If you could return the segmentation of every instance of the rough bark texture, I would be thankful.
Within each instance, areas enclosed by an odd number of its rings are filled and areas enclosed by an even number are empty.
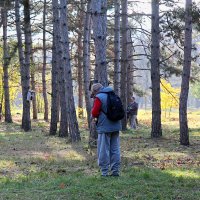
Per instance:
[[[57,24],[59,28],[59,21],[58,4],[58,0],[52,0],[53,14],[53,38],[52,57],[52,83],[51,102],[51,114],[50,131],[50,135],[56,135],[57,129],[57,123],[59,110],[59,106],[58,84],[58,67],[57,58],[56,43],[58,43],[56,36],[56,32],[60,29],[57,29]]]
[[[106,51],[106,47],[107,27],[107,0],[92,0],[92,14],[93,26],[93,30],[95,49],[96,63],[97,79],[102,85],[107,86],[108,84],[108,74],[107,70]]]
[[[58,41],[56,44],[57,57],[57,61],[59,68],[59,90],[60,108],[60,121],[59,136],[62,137],[67,137],[68,135],[68,122],[67,115],[68,117],[67,110],[67,102],[66,83],[65,66],[65,62],[62,60],[59,59],[62,58],[62,51],[61,47],[62,43],[61,36],[60,19],[58,25],[57,29],[58,30],[56,33],[56,37]]]
[[[36,97],[34,97],[32,101],[33,115],[33,119],[38,119],[37,114],[37,106]],[[32,68],[31,73],[31,86],[33,91],[35,91],[36,90],[35,85],[35,74]]]
[[[159,64],[160,60],[160,40],[159,21],[159,0],[152,0],[152,23],[151,32],[152,36],[151,53],[151,71],[152,91],[152,124],[151,137],[154,138],[161,137],[162,135],[161,122],[161,108],[160,89],[160,68]]]
[[[114,66],[114,90],[116,94],[120,95],[120,67],[121,69],[120,62],[120,0],[115,0],[115,28],[114,45],[114,51],[115,55]]]
[[[92,102],[90,96],[91,95],[89,89],[91,72],[90,74],[90,46],[91,28],[91,1],[88,1],[87,6],[87,10],[85,18],[84,27],[83,49],[83,73],[84,83],[85,101],[86,105],[87,115],[88,126],[90,131],[89,140],[89,146],[92,147],[96,146],[97,136],[96,127],[91,121],[91,114]]]
[[[185,33],[184,52],[184,62],[182,76],[181,91],[180,98],[179,113],[180,133],[180,144],[183,145],[189,145],[189,133],[188,129],[187,110],[187,104],[189,89],[190,72],[191,66],[191,59],[192,39],[192,18],[191,14],[192,4],[192,0],[186,0],[186,5],[185,24]]]
[[[43,15],[43,62],[42,79],[43,90],[44,106],[44,120],[47,121],[48,121],[48,103],[47,94],[46,77],[46,4],[47,4],[46,0],[44,0]]]
[[[59,68],[59,85],[60,107],[60,119],[59,136],[62,137],[68,137],[68,124],[67,113],[67,109],[66,88],[66,80],[65,76],[64,67],[62,63]]]
[[[127,107],[127,75],[128,59],[127,42],[128,21],[127,12],[127,0],[122,0],[122,47],[121,64],[121,74],[120,93],[122,102],[124,106],[125,111]],[[126,114],[122,121],[122,130],[126,130],[127,128],[127,116]]]
[[[127,51],[128,55],[128,59],[127,76],[127,102],[130,102],[131,101],[131,97],[133,96],[134,78],[134,65],[132,55],[134,54],[134,50],[133,45],[131,34],[131,29],[129,29],[128,32],[127,36],[127,40],[128,44],[127,43],[128,48]]]
[[[20,24],[21,24],[20,20],[20,16],[19,11],[20,7],[19,0],[15,0],[15,16],[17,36],[18,46],[18,50],[20,65],[20,71],[21,75],[22,75],[22,71],[24,67],[24,57],[23,46],[22,39],[21,28]],[[22,81],[22,76],[21,77],[21,83]]]
[[[31,56],[31,67],[30,69],[31,73],[30,71],[31,75],[31,87],[33,91],[36,91],[35,82],[35,73],[36,69],[35,69],[36,67],[33,60],[33,52],[32,50]],[[35,95],[34,98],[32,100],[33,119],[38,119],[38,114],[37,116],[38,112],[37,105],[37,100]],[[31,48],[32,49],[32,45]],[[35,94],[36,96],[36,93]]]
[[[92,104],[90,96],[89,86],[90,84],[90,75],[91,77],[90,70],[90,48],[91,24],[91,15],[90,11],[91,5],[91,1],[88,1],[87,8],[87,10],[84,25],[84,30],[83,47],[83,73],[84,85],[85,99],[87,114],[88,125],[90,125],[91,103]]]
[[[27,101],[27,95],[30,88],[30,66],[31,48],[31,31],[30,12],[30,1],[28,0],[23,0],[24,10],[24,25],[25,43],[25,49],[24,53],[25,57],[24,67],[22,70],[22,85],[23,103],[23,109],[22,124],[22,128],[26,131],[30,131],[31,129],[30,110],[30,103],[31,102]]]
[[[79,32],[78,33],[78,47],[77,51],[78,65],[78,106],[79,110],[78,113],[78,117],[81,118],[83,117],[83,57],[82,59],[83,51],[83,46],[82,42],[83,32],[82,28],[80,28]],[[84,9],[83,3],[81,0],[81,8],[78,15],[79,21],[78,26],[80,27],[83,27],[83,21],[84,17],[83,15]]]
[[[70,58],[69,48],[68,29],[67,10],[67,1],[65,0],[60,0],[60,9],[61,29],[61,40],[62,60],[63,65],[64,63],[66,82],[66,89],[67,97],[66,95],[67,103],[67,108],[69,131],[70,137],[72,142],[76,142],[80,140],[80,134],[77,120],[75,106],[73,93],[72,76]]]
[[[10,57],[8,51],[7,31],[7,9],[5,8],[1,11],[3,26],[3,57],[4,61],[3,66],[3,74],[4,72],[3,82],[5,105],[5,122],[12,123],[11,111],[10,106],[10,100],[9,85],[9,81],[8,68],[10,61]]]

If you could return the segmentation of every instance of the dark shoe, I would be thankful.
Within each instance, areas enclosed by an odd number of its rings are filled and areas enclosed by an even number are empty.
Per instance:
[[[101,177],[108,177],[108,175],[101,175]]]
[[[119,174],[112,174],[109,176],[118,177],[119,177]]]

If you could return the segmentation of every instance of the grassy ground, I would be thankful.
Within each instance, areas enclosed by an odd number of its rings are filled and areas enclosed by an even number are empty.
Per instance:
[[[0,123],[0,200],[30,200],[74,200],[78,199],[85,200],[111,200],[115,199],[132,200],[152,200],[156,199],[163,200],[200,200],[200,130],[199,126],[200,116],[200,112],[192,112],[188,114],[190,131],[190,147],[179,146],[178,114],[175,112],[171,114],[171,119],[163,118],[163,138],[154,140],[150,139],[150,112],[140,111],[139,116],[140,128],[135,131],[129,130],[121,134],[121,142],[122,164],[121,175],[119,178],[113,177],[102,178],[96,163],[95,150],[88,149],[87,142],[88,131],[84,130],[84,125],[82,122],[82,141],[77,144],[69,144],[66,139],[55,137],[49,137],[47,124],[41,120],[33,122],[33,131],[29,133],[22,132],[18,121],[16,119],[14,124]]]

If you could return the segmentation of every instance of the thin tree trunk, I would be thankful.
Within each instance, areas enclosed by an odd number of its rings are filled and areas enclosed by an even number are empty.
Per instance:
[[[59,117],[59,102],[58,85],[58,63],[56,45],[58,42],[58,38],[56,38],[56,34],[59,29],[57,29],[57,25],[59,28],[59,19],[58,4],[58,0],[52,0],[53,14],[53,38],[52,57],[52,84],[51,103],[51,114],[50,131],[50,135],[56,135],[57,129],[57,121]]]
[[[3,101],[4,95],[3,88],[0,92],[0,122],[2,119],[2,113]],[[1,76],[1,85],[3,85],[3,76]]]
[[[120,0],[115,0],[115,28],[114,45],[115,58],[114,63],[114,90],[116,94],[120,95],[120,67],[121,69],[120,62]]]
[[[83,65],[82,61],[83,59],[82,57],[83,53],[82,37],[83,37],[82,30],[79,30],[78,35],[78,47],[77,51],[78,59],[78,106],[79,110],[78,117],[81,118],[83,117]],[[82,5],[81,8],[79,15],[78,15],[80,20],[79,21],[79,26],[80,28],[83,27],[83,10],[84,12],[83,2],[80,4]]]
[[[87,115],[88,126],[90,127],[90,121],[91,107],[92,103],[91,101],[89,88],[90,82],[91,73],[90,68],[90,48],[91,24],[91,11],[90,13],[91,5],[91,1],[89,0],[87,6],[87,10],[84,25],[84,30],[83,47],[83,75],[84,83],[85,101],[86,105]]]
[[[189,89],[190,72],[191,66],[191,59],[192,39],[192,17],[191,13],[192,9],[192,0],[186,0],[186,4],[185,25],[185,33],[184,52],[184,62],[182,76],[181,90],[180,97],[179,113],[180,133],[180,144],[183,145],[189,145],[189,133],[188,129],[187,110],[187,104]]]
[[[103,85],[106,86],[108,85],[108,75],[107,68],[106,51],[106,47],[107,27],[107,0],[92,0],[92,13],[93,27],[93,31],[95,47],[96,65],[96,67],[98,78],[97,80]]]
[[[76,142],[80,140],[80,134],[79,130],[78,125],[76,114],[74,99],[73,93],[72,76],[70,58],[69,48],[68,29],[67,10],[67,1],[65,0],[60,0],[60,6],[61,32],[61,40],[62,60],[62,64],[63,64],[65,68],[66,86],[66,91],[67,97],[66,95],[67,103],[67,113],[68,118],[69,132],[71,139],[72,142]]]
[[[44,0],[43,15],[43,63],[42,78],[43,90],[44,106],[44,120],[47,121],[48,121],[48,102],[47,95],[46,76],[46,3],[47,5],[46,0]]]
[[[128,51],[127,49],[128,56],[128,60],[127,77],[127,102],[130,102],[131,100],[132,95],[133,97],[134,80],[134,65],[132,57],[133,53],[134,55],[134,50],[132,40],[131,33],[131,29],[129,29],[128,32],[127,36],[128,46]]]
[[[35,70],[36,72],[35,67],[35,65],[33,59],[33,50],[31,53],[30,61],[31,59],[31,66],[30,70],[31,76],[31,87],[34,92],[36,91],[35,82]],[[32,105],[33,115],[33,119],[38,119],[37,112],[37,100],[35,96],[34,97],[32,100]],[[31,45],[31,49],[32,49],[32,45]],[[32,40],[31,43],[32,44]]]
[[[121,81],[120,85],[121,85],[120,89],[121,99],[123,103],[125,111],[127,107],[127,77],[128,59],[127,42],[128,21],[127,10],[127,0],[122,0],[122,47],[121,64]],[[122,120],[122,130],[126,130],[127,128],[127,115],[125,115],[125,116]]]
[[[22,78],[24,66],[24,55],[23,48],[22,37],[21,30],[20,13],[19,11],[20,7],[19,0],[15,0],[15,14],[16,28],[17,36],[18,46],[18,50],[20,65],[21,82],[21,84],[23,80]]]
[[[36,98],[35,96],[32,100],[33,112],[33,119],[38,119],[37,114],[37,105]],[[33,91],[37,90],[36,89],[35,84],[35,74],[32,68],[31,73],[31,86]]]
[[[5,122],[12,123],[12,120],[10,106],[10,101],[9,84],[9,80],[8,69],[10,57],[9,56],[8,50],[7,35],[7,9],[5,8],[1,11],[3,26],[3,56],[4,60],[3,67],[4,78],[3,85],[4,89],[5,107]]]
[[[152,23],[151,32],[152,36],[151,55],[151,71],[152,91],[152,124],[151,137],[153,138],[157,138],[162,136],[161,119],[161,107],[160,88],[160,62],[160,40],[159,21],[159,0],[152,0]]]

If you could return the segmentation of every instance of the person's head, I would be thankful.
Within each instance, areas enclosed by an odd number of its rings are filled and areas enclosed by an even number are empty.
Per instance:
[[[133,95],[131,98],[132,102],[134,102],[135,101],[135,97]]]
[[[94,83],[96,84],[93,84],[91,88],[91,93],[92,91],[91,97],[93,97],[99,92],[102,87],[103,89],[103,85],[99,83]]]

